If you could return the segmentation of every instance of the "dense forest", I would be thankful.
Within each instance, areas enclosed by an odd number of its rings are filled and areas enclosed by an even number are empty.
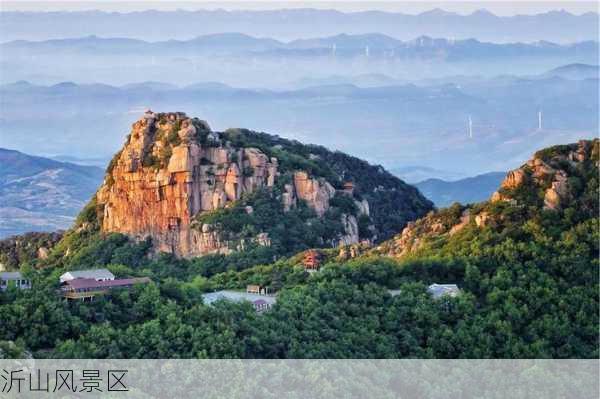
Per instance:
[[[553,147],[535,155],[554,168],[559,168],[569,175],[570,201],[557,209],[546,209],[542,195],[551,182],[499,190],[511,200],[485,202],[469,206],[456,205],[430,215],[453,227],[468,208],[472,214],[485,212],[490,222],[479,226],[473,221],[454,234],[423,236],[421,247],[405,256],[396,256],[387,250],[393,244],[383,244],[346,261],[335,249],[324,250],[324,264],[319,272],[307,274],[301,263],[301,254],[273,261],[273,248],[262,247],[227,255],[213,255],[183,260],[167,255],[151,255],[151,242],[134,242],[119,234],[102,235],[97,229],[93,205],[81,214],[76,226],[51,248],[48,257],[42,260],[32,251],[19,251],[19,270],[33,280],[34,290],[10,289],[0,296],[0,354],[14,358],[30,352],[36,358],[439,358],[596,358],[600,355],[598,338],[599,280],[598,140],[594,141],[590,157],[574,166],[561,162],[565,152],[572,151],[572,147]],[[128,290],[114,290],[92,302],[66,302],[57,295],[58,278],[66,270],[104,266],[118,276],[149,276],[153,283]],[[257,313],[250,304],[219,301],[209,306],[202,303],[202,293],[224,288],[242,289],[248,284],[267,284],[280,290],[272,310]],[[431,283],[454,283],[460,287],[460,295],[435,299],[426,291]]]

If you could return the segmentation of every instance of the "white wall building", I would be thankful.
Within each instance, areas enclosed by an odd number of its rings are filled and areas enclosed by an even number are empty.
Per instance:
[[[447,295],[451,297],[455,297],[460,291],[456,284],[438,284],[434,283],[428,287],[427,291],[436,299],[440,298],[443,296]]]
[[[0,290],[4,291],[11,285],[15,286],[19,289],[31,289],[31,283],[29,279],[24,278],[20,272],[2,272],[0,275]]]
[[[93,279],[97,281],[108,281],[115,280],[115,276],[107,269],[91,269],[89,270],[70,271],[65,273],[60,276],[60,282],[61,284],[65,282],[80,278],[87,279]]]

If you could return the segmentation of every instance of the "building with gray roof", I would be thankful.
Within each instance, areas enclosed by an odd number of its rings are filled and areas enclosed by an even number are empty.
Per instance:
[[[456,284],[438,284],[434,283],[429,286],[427,290],[432,296],[435,300],[447,295],[451,297],[455,297],[460,291]]]
[[[31,289],[31,281],[23,276],[20,272],[0,272],[0,290],[4,291],[8,289],[9,286],[13,285],[19,289]]]
[[[115,277],[108,269],[102,268],[104,269],[93,269],[85,270],[69,271],[65,273],[60,276],[60,282],[61,284],[71,280],[78,279],[93,279],[97,281],[111,281],[115,279]]]
[[[269,309],[272,305],[276,303],[276,296],[263,295],[238,291],[227,290],[215,291],[217,292],[206,293],[202,295],[203,301],[205,304],[209,305],[219,300],[224,300],[234,302],[239,302],[246,301],[251,303],[257,311],[261,311]]]

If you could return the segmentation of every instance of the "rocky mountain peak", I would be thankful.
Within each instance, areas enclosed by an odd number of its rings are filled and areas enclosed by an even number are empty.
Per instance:
[[[229,248],[212,231],[211,226],[200,226],[196,229],[191,228],[194,216],[200,213],[214,211],[240,199],[243,194],[252,192],[261,187],[273,187],[277,173],[277,158],[270,159],[257,148],[238,148],[222,143],[218,134],[213,132],[206,122],[188,117],[183,113],[155,113],[148,111],[141,119],[134,123],[128,141],[109,169],[105,182],[97,194],[98,204],[103,206],[102,231],[126,233],[136,238],[152,237],[156,249],[184,256],[192,256],[215,252],[228,252]]]
[[[235,129],[214,133],[206,122],[182,113],[155,113],[148,110],[141,119],[135,122],[123,148],[110,163],[105,180],[96,196],[101,231],[122,233],[139,240],[151,237],[156,250],[187,257],[216,253],[227,253],[247,247],[249,242],[259,245],[272,245],[268,230],[277,227],[263,224],[262,212],[254,213],[254,200],[264,205],[266,200],[274,200],[272,212],[280,212],[280,218],[304,205],[314,213],[316,219],[305,222],[314,226],[317,220],[329,220],[319,233],[324,235],[316,243],[324,246],[353,244],[363,240],[376,239],[381,230],[371,216],[369,200],[374,201],[391,196],[406,196],[407,201],[396,208],[402,217],[409,220],[432,206],[415,189],[364,162],[355,170],[344,165],[359,161],[345,155],[338,155],[316,146],[307,146],[263,134]],[[359,179],[365,165],[387,182],[384,186],[371,188],[369,179],[355,191],[352,175]],[[241,210],[238,216],[230,216],[231,220],[251,219],[250,224],[234,234],[230,230],[242,223],[223,223],[228,211],[232,215]],[[338,163],[336,171],[322,157],[330,157]]]

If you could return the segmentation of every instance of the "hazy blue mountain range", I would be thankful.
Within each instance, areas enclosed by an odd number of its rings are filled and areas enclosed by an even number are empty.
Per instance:
[[[83,85],[68,82],[50,86],[40,86],[22,82],[0,86],[0,130],[11,133],[0,135],[0,145],[28,152],[34,147],[37,154],[63,154],[68,147],[79,158],[108,158],[120,147],[123,134],[145,109],[178,109],[211,121],[215,129],[244,126],[257,130],[268,131],[306,142],[317,143],[368,159],[392,169],[403,166],[418,165],[444,170],[449,168],[466,176],[496,170],[505,170],[521,163],[534,148],[561,142],[570,142],[598,134],[598,79],[568,80],[560,78],[533,79],[502,77],[496,79],[482,79],[459,85],[446,84],[429,86],[403,85],[363,88],[350,85],[329,85],[282,91],[241,89],[213,83],[177,87],[152,83],[120,87],[99,84]],[[543,129],[538,131],[538,113],[543,112]],[[468,116],[473,120],[473,138],[469,137]]]
[[[576,63],[555,68],[545,74],[545,76],[555,76],[567,79],[581,79],[598,78],[600,74],[600,67],[597,65],[591,65]]]
[[[361,34],[376,32],[406,40],[422,35],[463,39],[473,37],[487,41],[506,42],[547,40],[561,42],[570,42],[598,39],[598,13],[574,15],[564,11],[554,11],[532,15],[497,16],[485,10],[479,10],[468,15],[463,15],[436,9],[416,15],[381,11],[343,12],[332,10],[307,9],[251,11],[202,10],[198,11],[149,11],[122,13],[92,11],[70,12],[3,12],[0,33],[5,41],[18,39],[39,40],[51,38],[78,37],[82,32],[103,36],[116,36],[152,40],[162,40],[166,37],[180,40],[208,34],[222,33],[233,30],[258,37],[273,37],[280,40],[288,40],[318,36],[332,36],[340,33]]]
[[[251,56],[271,55],[303,57],[325,55],[344,57],[362,55],[371,57],[411,59],[432,59],[454,61],[468,59],[547,56],[564,57],[574,56],[583,53],[598,54],[598,42],[590,40],[566,44],[558,44],[546,41],[539,41],[532,43],[500,43],[482,42],[476,39],[456,40],[420,36],[408,41],[402,41],[386,35],[375,33],[356,35],[341,34],[333,36],[284,42],[269,38],[259,38],[240,33],[223,33],[201,36],[186,41],[174,40],[151,42],[137,39],[91,36],[75,38],[38,41],[17,40],[1,43],[0,49],[13,55],[32,53],[39,55],[47,53],[56,54],[79,54],[176,55],[203,54],[207,55],[222,54],[237,54]]]
[[[420,165],[404,165],[406,166],[394,167],[389,171],[406,182],[413,185],[422,181],[435,178],[448,181],[460,179],[466,177],[465,173],[452,170],[448,168],[440,169],[436,169],[431,167]]]
[[[104,169],[109,162],[111,158],[110,157],[82,158],[77,157],[68,155],[55,155],[48,158],[61,162],[65,162],[78,165],[89,166],[95,166]]]
[[[506,172],[492,172],[454,181],[447,181],[435,178],[425,180],[421,182],[414,184],[419,190],[439,208],[446,207],[455,202],[466,204],[480,202],[489,199],[493,192],[497,190],[506,175]]]
[[[338,85],[351,84],[360,87],[373,87],[398,85],[410,83],[409,81],[397,79],[381,73],[370,73],[352,76],[337,74],[320,77],[304,77],[290,83],[288,88],[305,88],[315,86]]]
[[[360,87],[376,87],[385,86],[404,85],[412,83],[418,86],[430,86],[450,84],[461,86],[468,86],[477,84],[483,81],[489,82],[493,80],[498,83],[505,83],[513,82],[517,79],[540,80],[558,77],[563,79],[572,80],[595,79],[600,78],[600,66],[594,65],[575,63],[557,67],[541,74],[525,76],[520,78],[510,75],[505,74],[489,78],[479,75],[454,75],[435,78],[416,80],[397,79],[387,75],[381,74],[343,75],[339,74],[322,77],[313,78],[309,77],[303,78],[291,83],[289,88],[304,88],[314,86],[336,85],[351,84]]]
[[[102,169],[96,167],[76,165],[72,163],[60,162],[46,158],[27,155],[21,152],[0,148],[0,238],[29,231],[52,231],[70,227],[75,217],[81,209],[89,200],[103,179],[104,173]]]
[[[473,75],[492,76],[506,73],[506,65],[510,65],[511,74],[535,75],[568,63],[595,64],[599,58],[599,44],[595,41],[586,41],[563,45],[542,41],[531,43],[491,43],[472,39],[460,40],[442,39],[423,36],[406,41],[400,40],[378,33],[355,35],[344,34],[285,42],[269,38],[258,38],[239,33],[224,33],[197,37],[187,40],[148,41],[126,38],[103,38],[95,36],[37,41],[16,40],[0,44],[0,52],[5,55],[0,66],[0,82],[4,83],[25,80],[41,84],[53,84],[64,81],[121,85],[142,81],[151,81],[182,85],[205,81],[221,82],[238,87],[288,88],[307,77],[315,81],[341,74],[366,78],[366,83],[387,80],[386,86],[392,84],[391,80],[402,82],[444,77],[450,75]]]

